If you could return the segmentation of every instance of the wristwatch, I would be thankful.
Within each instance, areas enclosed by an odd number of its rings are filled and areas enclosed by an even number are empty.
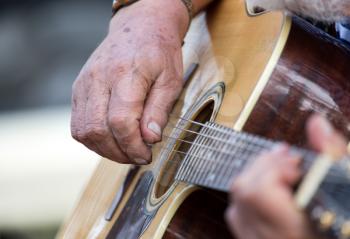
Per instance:
[[[124,7],[132,4],[140,0],[113,0],[113,15],[120,9]],[[193,5],[192,0],[181,0],[185,6],[188,12],[190,19],[192,19],[193,15]]]

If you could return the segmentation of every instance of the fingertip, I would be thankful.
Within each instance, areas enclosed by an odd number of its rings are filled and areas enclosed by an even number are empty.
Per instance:
[[[288,185],[292,187],[293,186],[298,182],[302,175],[302,174],[299,168],[290,168],[286,169],[282,172],[281,173],[282,180]]]
[[[147,128],[150,133],[150,137],[151,135],[154,141],[158,141],[161,140],[162,133],[162,129],[160,125],[159,123],[158,125],[158,123],[154,121],[150,121],[149,123],[148,121]]]
[[[152,153],[151,149],[149,149],[147,145],[139,145],[135,147],[132,147],[134,148],[129,147],[128,153],[128,157],[131,164],[132,163],[139,165],[147,165],[151,163],[152,161]]]
[[[301,159],[302,161],[301,156],[294,153],[289,153],[287,157],[283,159],[283,163],[281,165],[282,168],[279,171],[280,175],[287,184],[292,186],[293,185],[300,179],[302,173],[300,167]]]
[[[296,152],[292,151],[293,150],[288,150],[286,154],[284,154],[280,161],[280,166],[287,170],[291,169],[296,170],[298,170],[302,159],[302,156]]]
[[[136,164],[141,165],[147,165],[151,163],[151,162],[148,161],[144,159],[140,158],[135,158],[134,161]]]
[[[262,159],[263,158],[265,162],[270,162],[267,164],[272,165],[277,165],[278,167],[279,163],[277,163],[287,156],[289,151],[290,147],[288,144],[284,143],[279,143],[274,146],[273,147],[270,152],[268,152],[262,155]]]
[[[312,114],[307,121],[306,126],[307,124],[307,129],[312,128],[315,123],[315,122],[319,121],[322,117],[320,114],[316,113],[314,114]]]
[[[162,137],[162,129],[160,125],[154,121],[148,121],[150,122],[146,122],[142,123],[142,136],[145,142],[151,144],[157,143],[157,142],[161,141]]]
[[[283,154],[287,153],[289,149],[289,145],[286,143],[279,143],[275,145],[272,149],[272,153],[275,154]]]
[[[314,114],[316,115],[311,116],[310,121],[310,128],[313,129],[317,129],[321,131],[323,135],[328,136],[332,135],[334,131],[334,130],[330,122],[324,117],[318,114]]]
[[[326,118],[316,114],[316,115],[311,116],[307,124],[307,132],[309,141],[312,147],[321,152],[329,154],[335,157],[340,157],[347,153],[347,147],[345,138],[341,134],[335,130],[331,124]]]
[[[345,137],[339,133],[335,131],[334,135],[331,138],[330,136],[329,142],[331,142],[332,143],[325,144],[321,152],[331,155],[336,158],[340,158],[348,153],[348,148]]]
[[[224,216],[226,221],[232,223],[233,219],[234,221],[235,208],[232,206],[230,206],[230,207],[226,209],[225,214]]]
[[[286,159],[287,162],[290,166],[295,167],[299,167],[301,163],[302,159],[302,156],[294,153],[290,153],[288,157]]]
[[[307,132],[308,139],[312,147],[319,151],[322,151],[324,147],[325,142],[328,142],[334,131],[331,124],[322,116],[318,114],[315,114],[311,116],[307,122],[306,128]]]

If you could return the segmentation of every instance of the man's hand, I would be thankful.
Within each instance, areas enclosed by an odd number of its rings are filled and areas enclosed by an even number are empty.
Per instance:
[[[233,184],[231,190],[231,204],[226,214],[227,221],[230,228],[236,235],[239,239],[306,239],[319,238],[311,232],[310,226],[304,214],[298,210],[295,204],[293,195],[292,188],[300,178],[299,157],[290,153],[288,146],[282,145],[271,152],[263,155],[246,170]],[[330,125],[327,121],[318,116],[313,116],[308,123],[307,129],[310,142],[316,150],[337,155],[344,155],[346,152],[346,146],[345,141]]]
[[[145,143],[152,144],[161,140],[162,129],[166,126],[169,113],[183,86],[182,75],[182,55],[181,51],[182,41],[189,23],[189,18],[185,5],[179,0],[164,0],[160,1],[142,0],[128,7],[121,9],[111,21],[109,34],[102,43],[92,55],[80,73],[73,86],[71,130],[74,138],[102,156],[121,163],[148,164],[151,160],[151,151]]]

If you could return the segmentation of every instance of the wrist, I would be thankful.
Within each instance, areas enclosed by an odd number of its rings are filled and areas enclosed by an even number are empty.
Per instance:
[[[119,10],[116,14],[111,20],[110,27],[110,31],[113,31],[113,29],[117,29],[120,22],[120,18],[124,18],[124,22],[128,22],[140,19],[145,25],[151,22],[158,23],[158,25],[165,25],[168,27],[166,29],[170,28],[176,32],[181,40],[182,41],[188,29],[190,22],[190,17],[187,9],[184,3],[180,0],[141,0],[129,6],[123,8]]]
[[[187,8],[182,0],[141,0],[146,2],[144,3],[149,5],[154,8],[158,10],[155,10],[160,13],[161,16],[160,17],[169,19],[172,23],[174,23],[177,28],[180,35],[181,40],[184,38],[188,30],[189,26],[191,22],[191,16],[190,16]]]

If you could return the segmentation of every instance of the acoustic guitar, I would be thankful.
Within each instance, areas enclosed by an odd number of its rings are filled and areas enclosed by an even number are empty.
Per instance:
[[[185,40],[183,51],[186,86],[174,108],[163,136],[163,141],[153,146],[153,164],[140,167],[117,164],[106,159],[102,159],[81,197],[74,211],[59,232],[58,238],[116,238],[120,239],[149,238],[233,238],[227,228],[223,217],[227,202],[227,192],[230,182],[263,150],[270,149],[277,141],[284,141],[296,146],[292,149],[300,152],[304,158],[302,167],[306,179],[296,191],[302,208],[318,230],[333,238],[350,238],[350,186],[349,182],[350,162],[346,157],[333,164],[309,150],[304,133],[305,122],[312,113],[317,112],[326,116],[346,137],[350,138],[350,51],[344,44],[305,21],[296,17],[292,18],[278,12],[254,13],[250,6],[239,0],[222,0],[194,19]]]

